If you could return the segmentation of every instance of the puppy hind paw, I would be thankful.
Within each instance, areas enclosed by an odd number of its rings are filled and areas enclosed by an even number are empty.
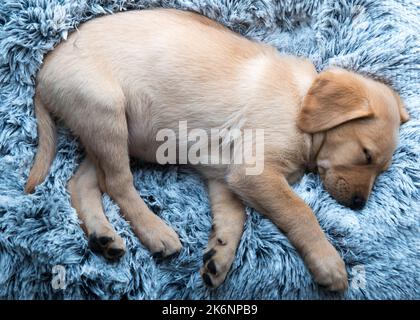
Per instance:
[[[93,252],[98,253],[102,255],[107,259],[111,261],[118,261],[125,253],[125,246],[124,242],[121,237],[115,234],[114,236],[108,235],[102,235],[94,233],[89,236],[89,240],[88,245]]]
[[[221,244],[218,240],[216,244],[211,248],[206,251],[203,256],[203,266],[200,271],[203,281],[206,286],[210,288],[216,288],[220,286],[224,281],[231,266],[234,259],[234,253],[235,251],[230,248],[225,243]]]

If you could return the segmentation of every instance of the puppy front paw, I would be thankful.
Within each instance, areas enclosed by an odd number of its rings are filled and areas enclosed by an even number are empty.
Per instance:
[[[182,245],[176,232],[162,220],[154,215],[150,215],[142,222],[138,228],[135,228],[136,233],[140,240],[149,250],[155,257],[168,257],[173,255],[177,253],[182,250]]]
[[[344,262],[332,245],[328,243],[325,246],[310,253],[306,259],[308,267],[312,274],[315,281],[320,285],[331,291],[345,291],[348,287],[348,277]]]

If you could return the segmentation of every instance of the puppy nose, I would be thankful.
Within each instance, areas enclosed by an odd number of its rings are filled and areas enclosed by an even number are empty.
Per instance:
[[[366,202],[366,200],[362,197],[357,195],[352,198],[350,208],[354,210],[360,210],[365,206]]]

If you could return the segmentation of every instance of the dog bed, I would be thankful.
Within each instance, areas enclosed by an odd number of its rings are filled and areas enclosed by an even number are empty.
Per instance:
[[[319,0],[313,1],[222,0],[2,0],[0,4],[0,299],[291,299],[420,299],[419,223],[420,215],[420,119],[420,4],[414,0]],[[319,176],[308,174],[293,188],[313,209],[328,238],[344,258],[349,276],[350,289],[344,293],[331,293],[315,284],[300,257],[284,235],[268,220],[249,208],[245,229],[233,266],[222,286],[214,291],[205,287],[198,273],[211,226],[211,215],[206,187],[202,179],[194,170],[176,166],[161,166],[132,161],[136,189],[152,210],[174,228],[183,243],[183,249],[179,256],[165,260],[154,259],[133,234],[128,223],[120,216],[118,207],[104,194],[103,201],[107,216],[126,242],[127,252],[119,263],[111,263],[90,251],[75,210],[71,207],[66,185],[83,157],[83,151],[78,142],[65,128],[60,128],[57,156],[46,181],[37,188],[34,194],[26,195],[23,190],[37,147],[37,126],[33,108],[34,78],[45,54],[77,28],[80,23],[98,16],[120,11],[146,9],[156,7],[169,7],[199,12],[250,38],[272,44],[282,52],[309,57],[320,71],[332,65],[343,67],[386,81],[400,93],[412,118],[401,127],[399,144],[391,167],[377,179],[367,206],[360,213],[341,206],[323,189]]]

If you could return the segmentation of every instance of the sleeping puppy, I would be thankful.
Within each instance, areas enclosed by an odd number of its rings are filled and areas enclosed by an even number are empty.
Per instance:
[[[348,285],[345,264],[333,246],[328,242],[311,209],[293,191],[289,185],[299,180],[307,169],[318,171],[328,192],[340,203],[354,209],[361,209],[365,205],[376,177],[389,167],[397,143],[400,124],[409,118],[397,94],[384,84],[354,73],[336,68],[318,74],[311,62],[305,59],[279,54],[273,47],[249,40],[198,14],[167,9],[124,12],[98,18],[84,24],[47,56],[37,77],[36,93],[34,98],[39,137],[38,152],[25,189],[30,193],[46,176],[55,153],[56,135],[51,114],[62,120],[80,140],[88,154],[69,183],[72,204],[78,213],[92,249],[113,260],[125,253],[125,243],[105,217],[100,196],[105,191],[114,200],[140,240],[151,252],[165,257],[181,251],[181,243],[176,233],[147,207],[134,187],[129,165],[129,156],[158,163],[157,154],[162,143],[156,138],[161,130],[173,130],[178,145],[191,146],[191,141],[180,136],[180,121],[188,121],[188,130],[201,129],[208,133],[213,128],[243,132],[248,129],[263,129],[264,152],[253,157],[253,163],[263,161],[264,167],[261,172],[249,174],[247,164],[203,162],[195,165],[207,180],[213,216],[213,226],[201,273],[206,286],[217,287],[222,283],[231,266],[242,234],[245,217],[244,204],[251,206],[272,220],[297,249],[317,283],[333,291],[345,290]],[[253,139],[243,150],[243,154],[253,153],[257,143]],[[224,140],[219,137],[212,140],[220,148]]]

